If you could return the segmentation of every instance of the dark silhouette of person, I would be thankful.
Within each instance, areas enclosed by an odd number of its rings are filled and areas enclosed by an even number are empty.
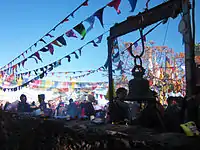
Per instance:
[[[39,107],[41,111],[43,111],[47,108],[46,104],[47,105],[45,102],[45,95],[44,94],[40,94],[39,96],[38,94],[38,100],[40,104]]]
[[[27,102],[26,103],[27,99],[26,95],[22,94],[20,97],[20,102],[18,103],[18,107],[17,108],[18,112],[30,112],[30,106]]]
[[[128,119],[129,117],[129,105],[125,102],[124,101],[127,95],[127,90],[125,88],[121,87],[122,88],[118,88],[116,92],[116,98],[114,100],[112,108],[111,107],[112,112],[111,117],[112,115],[111,119],[113,119],[110,121],[118,123],[122,122],[122,123],[126,120],[124,119]]]

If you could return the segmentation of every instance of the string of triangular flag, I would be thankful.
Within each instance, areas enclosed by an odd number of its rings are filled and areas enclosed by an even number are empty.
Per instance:
[[[91,74],[101,71],[105,71],[105,70],[104,66],[99,67],[98,69],[90,71],[87,73],[81,75],[75,76],[71,76],[70,79],[76,79],[80,78],[91,75]]]
[[[122,1],[117,0],[113,0],[105,6],[98,10],[92,15],[85,20],[80,23],[77,25],[72,29],[68,31],[64,34],[60,36],[55,40],[48,44],[44,47],[39,50],[30,56],[26,58],[20,62],[4,70],[3,71],[3,72],[7,72],[7,74],[11,74],[17,72],[17,69],[21,67],[22,66],[24,67],[25,62],[29,59],[31,58],[34,59],[37,64],[39,59],[42,63],[42,59],[40,55],[40,52],[47,52],[49,51],[52,55],[54,51],[54,49],[53,45],[60,47],[62,47],[62,45],[66,46],[67,44],[65,39],[64,36],[65,35],[68,37],[77,37],[73,30],[74,30],[79,33],[82,37],[83,40],[84,38],[88,32],[92,29],[94,25],[95,18],[96,16],[99,20],[102,26],[103,26],[103,11],[107,6],[112,7],[114,7],[118,12],[118,8],[121,2]],[[87,30],[83,24],[83,22],[88,22],[90,25]],[[94,44],[94,41],[91,42],[95,45],[93,46],[97,46],[95,42]]]
[[[77,78],[75,79],[79,78],[84,77],[96,72],[102,71],[106,71],[104,67],[105,66],[102,66],[97,69],[95,69],[80,71],[74,71],[58,72],[51,72],[46,75],[48,76],[52,76],[60,78],[62,76],[72,78]],[[33,71],[28,71],[30,72],[23,73],[16,75],[17,78],[22,77],[20,78],[32,77],[30,76],[35,76],[37,72],[36,70],[31,70]],[[79,75],[73,76],[68,76],[68,74],[74,74],[74,75],[78,73],[84,73]],[[9,82],[11,80],[15,78],[12,78],[12,79],[9,77],[10,78]],[[38,70],[42,71],[42,69],[40,70],[39,68]],[[33,73],[35,74],[32,74]]]
[[[45,88],[46,90],[50,89],[49,90],[57,88],[59,89],[59,91],[63,89],[75,88],[78,89],[91,88],[91,90],[93,90],[97,88],[107,88],[108,86],[108,82],[73,82],[75,81],[69,82],[47,80],[35,80],[34,82],[29,84],[29,88],[33,88],[31,89],[38,88],[36,89],[41,88]]]
[[[41,73],[34,78],[30,80],[25,83],[22,83],[22,80],[20,80],[21,82],[17,84],[21,84],[15,87],[9,88],[0,86],[0,89],[4,91],[4,92],[7,91],[16,91],[22,89],[23,87],[27,87],[29,83],[33,83],[35,80],[42,79],[48,72],[52,71],[52,70],[62,64],[58,64],[56,65],[52,65],[48,68],[47,66],[46,70]]]
[[[51,33],[51,32],[56,30],[57,27],[64,23],[69,21],[69,19],[70,15],[73,19],[74,17],[74,13],[79,10],[82,6],[88,6],[88,1],[90,0],[86,0],[76,8],[66,17],[56,25],[43,36],[37,41],[26,50],[19,55],[7,64],[4,66],[0,68],[1,71],[3,69],[9,67],[13,64],[11,63],[13,63],[18,59],[21,57],[25,58],[25,53],[26,55],[29,51],[31,52],[33,47],[37,47],[38,42],[42,42],[46,44],[47,44],[47,43],[44,38],[47,37],[54,38],[54,37]]]
[[[84,45],[76,50],[65,56],[56,61],[54,61],[54,62],[44,66],[38,69],[33,70],[36,76],[38,76],[38,74],[42,72],[42,73],[48,70],[48,67],[52,68],[50,69],[51,71],[55,68],[61,65],[61,61],[64,59],[67,59],[69,63],[70,61],[71,63],[71,55],[75,55],[74,56],[77,60],[79,57],[80,55],[81,57],[83,47],[85,47],[87,45],[92,43],[94,47],[97,47],[98,46],[97,43],[100,44],[102,39],[103,35],[109,31],[107,31],[105,32],[99,36],[89,42],[88,42]],[[19,76],[17,76],[17,78],[21,78],[22,76],[19,75],[22,75],[23,74],[18,74]],[[5,74],[1,74],[2,78],[4,75]],[[27,73],[22,73],[25,74],[30,72],[25,72]],[[79,52],[79,55],[76,53]],[[14,77],[14,73],[12,76]],[[49,70],[48,72],[50,72]],[[3,73],[2,71],[1,73]]]

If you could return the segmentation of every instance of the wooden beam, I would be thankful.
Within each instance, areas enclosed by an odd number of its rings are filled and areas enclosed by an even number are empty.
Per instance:
[[[179,13],[182,12],[182,0],[171,0],[169,1],[164,3],[146,11],[135,16],[128,17],[127,20],[124,21],[118,24],[117,24],[110,29],[110,38],[115,38],[124,35],[128,33],[136,30],[140,28],[144,28],[145,27],[153,24],[164,19],[172,17],[172,18],[176,18]]]

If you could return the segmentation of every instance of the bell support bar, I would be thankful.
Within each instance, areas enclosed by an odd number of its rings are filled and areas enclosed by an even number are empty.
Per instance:
[[[177,15],[181,13],[182,11],[182,0],[169,0],[169,1],[159,5],[151,9],[145,11],[135,16],[131,16],[127,18],[128,19],[110,28],[110,37],[108,38],[112,38],[112,39],[126,34],[133,31],[137,30],[141,28],[144,28],[157,22],[171,17],[173,19],[177,17]]]

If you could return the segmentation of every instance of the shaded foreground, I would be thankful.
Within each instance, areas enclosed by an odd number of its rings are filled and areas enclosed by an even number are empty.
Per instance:
[[[182,134],[168,133],[159,134],[151,130],[147,129],[137,126],[103,125],[97,125],[93,124],[89,121],[68,121],[44,119],[38,118],[34,118],[29,116],[19,115],[9,113],[1,112],[0,115],[1,126],[0,127],[0,149],[3,150],[65,150],[69,149],[74,150],[87,150],[92,149],[96,150],[111,149],[117,150],[120,149],[124,150],[128,149],[149,150],[171,150],[200,149],[200,139],[192,137],[187,137]]]

